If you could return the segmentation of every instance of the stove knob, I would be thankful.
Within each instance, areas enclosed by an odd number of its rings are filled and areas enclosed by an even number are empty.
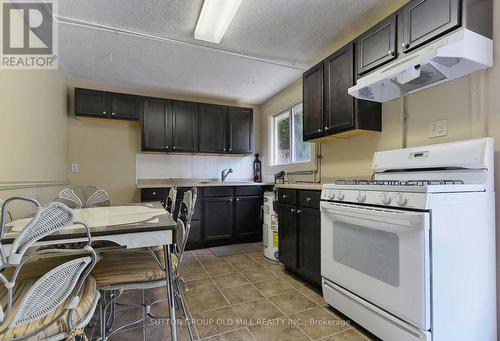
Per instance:
[[[366,201],[366,193],[360,191],[358,194],[357,199],[358,202],[362,203]]]
[[[342,191],[338,191],[336,195],[338,200],[341,201],[344,199],[344,193]]]
[[[335,198],[335,194],[333,190],[328,190],[327,195],[330,200],[333,200]]]
[[[399,193],[397,196],[396,201],[399,206],[405,206],[407,204],[408,200],[408,199],[403,193]]]
[[[381,200],[382,204],[386,205],[390,204],[390,203],[392,199],[389,193],[383,193],[381,196]]]

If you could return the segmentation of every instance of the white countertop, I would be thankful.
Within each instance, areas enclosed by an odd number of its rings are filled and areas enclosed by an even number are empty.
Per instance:
[[[292,189],[312,190],[321,190],[323,185],[324,184],[318,183],[289,183],[287,184],[277,184],[276,183],[275,188]]]
[[[256,183],[252,181],[236,179],[223,182],[215,180],[191,179],[139,179],[137,182],[137,188],[169,188],[173,186],[180,187],[210,187],[233,186],[271,186],[275,183]]]

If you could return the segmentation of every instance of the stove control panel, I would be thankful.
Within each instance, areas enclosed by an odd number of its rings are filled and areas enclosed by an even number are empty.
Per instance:
[[[384,206],[398,208],[405,208],[426,209],[427,207],[428,194],[423,193],[392,191],[381,191],[357,189],[339,189],[334,186],[328,188],[326,184],[323,188],[321,196],[321,200],[348,203],[369,205]]]

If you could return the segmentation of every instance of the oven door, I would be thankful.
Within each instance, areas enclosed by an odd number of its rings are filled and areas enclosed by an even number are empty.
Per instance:
[[[322,276],[386,311],[423,330],[430,330],[430,290],[429,213],[379,208],[357,205],[349,205],[326,202],[321,202],[321,268]]]

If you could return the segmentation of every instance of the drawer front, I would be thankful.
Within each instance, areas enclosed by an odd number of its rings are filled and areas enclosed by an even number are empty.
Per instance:
[[[221,187],[206,187],[204,190],[204,197],[229,197],[234,195],[233,187],[229,186],[223,186]]]
[[[163,205],[168,195],[168,189],[166,188],[149,188],[145,189],[141,189],[141,202],[160,201]]]
[[[278,202],[281,203],[292,205],[296,205],[297,203],[297,192],[296,190],[288,189],[278,189]]]
[[[235,194],[235,196],[258,196],[262,195],[262,188],[261,186],[257,186],[253,185],[255,186],[239,186],[234,188]]]
[[[319,191],[313,191],[306,190],[302,191],[299,191],[299,206],[309,208],[319,209],[321,192]]]

